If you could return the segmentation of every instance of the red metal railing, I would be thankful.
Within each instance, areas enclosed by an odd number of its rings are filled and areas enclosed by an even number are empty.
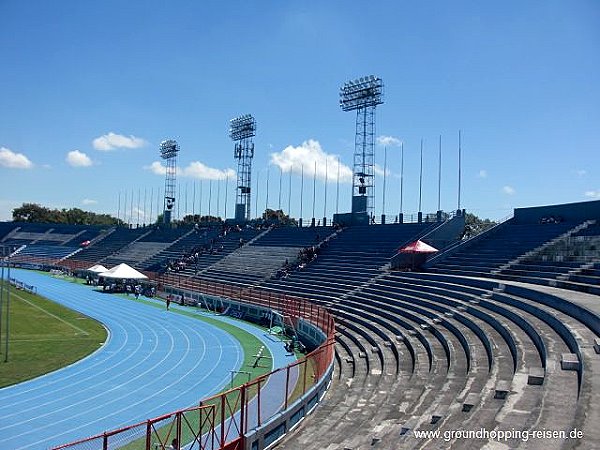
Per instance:
[[[323,379],[334,359],[335,323],[326,310],[302,298],[262,289],[242,288],[171,274],[158,275],[150,272],[151,279],[159,284],[160,288],[171,287],[198,293],[220,296],[245,303],[272,309],[291,317],[295,324],[301,318],[320,328],[326,334],[326,339],[320,346],[305,357],[283,368],[278,369],[235,388],[201,401],[198,407],[178,411],[133,425],[60,446],[54,449],[86,450],[122,448],[126,449],[165,450],[172,445],[176,448],[184,444],[189,448],[201,450],[240,450],[244,448],[245,433],[262,425],[302,396]]]

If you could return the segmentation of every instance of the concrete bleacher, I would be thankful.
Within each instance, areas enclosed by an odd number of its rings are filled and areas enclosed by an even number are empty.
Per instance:
[[[218,281],[220,277],[219,271],[212,273],[206,273],[213,265],[240,248],[240,240],[244,245],[265,231],[253,228],[233,229],[224,234],[220,227],[214,229],[200,230],[196,233],[189,234],[177,244],[181,250],[174,252],[169,247],[168,252],[176,254],[153,266],[165,270],[166,262],[175,263],[184,259],[188,260],[183,267],[175,270],[181,277],[196,277],[200,279]]]
[[[147,260],[143,264],[145,270],[159,271],[164,270],[167,261],[174,261],[178,259],[183,255],[190,253],[195,248],[201,246],[210,245],[212,240],[218,238],[220,232],[218,227],[206,227],[199,230],[189,229],[182,235],[174,241],[167,247]]]
[[[332,227],[328,227],[320,226],[299,228],[291,226],[285,227],[275,227],[250,245],[256,246],[269,247],[269,246],[278,247],[308,247],[317,244],[333,234],[336,230]]]
[[[437,257],[438,261],[427,269],[433,272],[453,273],[458,275],[477,276],[486,276],[503,265],[557,237],[579,224],[568,222],[545,224],[524,224],[516,223],[512,219],[480,236],[472,243],[467,241],[457,248],[448,257],[442,254]]]
[[[539,289],[552,289],[514,281],[493,280],[493,269],[565,233],[579,221],[559,224],[545,224],[541,234],[536,223],[508,225],[498,233],[473,248],[472,262],[465,248],[460,271],[457,263],[425,273],[386,272],[384,268],[354,268],[360,282],[332,270],[336,261],[318,259],[306,269],[322,264],[322,270],[303,278],[293,274],[286,279],[266,282],[268,288],[305,296],[328,308],[336,318],[338,333],[336,372],[333,388],[311,419],[277,447],[282,449],[437,448],[465,444],[457,440],[449,442],[415,440],[413,430],[500,429],[528,430],[541,427],[568,431],[577,426],[585,430],[587,442],[598,442],[600,435],[595,426],[600,410],[590,399],[597,397],[600,343],[599,304],[593,295],[583,307],[571,299],[569,291],[557,290],[543,294]],[[495,444],[492,440],[478,439],[468,442],[475,449]],[[506,442],[507,448],[517,448],[523,443],[518,439]],[[588,269],[592,277],[600,267],[594,263]],[[558,440],[553,448],[561,448],[567,442]],[[596,314],[585,308],[592,305],[596,308]],[[394,366],[399,371],[392,377]]]
[[[23,264],[27,263],[49,265],[53,265],[66,258],[77,253],[80,249],[81,242],[93,239],[99,235],[101,231],[98,227],[78,225],[22,223],[5,223],[2,227],[4,234],[1,244],[13,247],[16,251],[11,259],[15,263]]]
[[[523,258],[500,267],[498,271],[493,272],[494,276],[498,278],[525,281],[535,284],[540,284],[594,293],[600,293],[600,274],[596,271],[595,266],[600,263],[600,224],[595,219],[586,222],[573,233],[556,240]]]
[[[145,229],[114,228],[105,233],[97,242],[92,244],[85,248],[74,257],[77,261],[88,262],[94,264],[101,262],[105,258],[110,256],[149,231]]]
[[[57,263],[61,260],[73,254],[79,250],[79,247],[74,247],[62,245],[55,245],[42,243],[39,241],[34,244],[27,245],[12,257],[11,261],[15,263],[31,263],[53,265]]]
[[[509,429],[529,429],[536,423],[559,429],[571,429],[581,415],[582,403],[578,400],[591,381],[592,373],[560,369],[560,362],[565,354],[577,355],[575,361],[581,361],[592,353],[578,342],[593,343],[598,329],[592,318],[565,301],[548,313],[549,304],[557,305],[557,299],[543,298],[534,291],[508,286],[497,290],[498,282],[442,274],[392,273],[381,277],[358,293],[330,302],[322,301],[336,316],[343,345],[338,345],[338,388],[343,394],[334,388],[330,398],[315,413],[311,422],[322,436],[318,445],[310,442],[311,431],[305,430],[285,441],[281,448],[365,448],[375,440],[385,447],[398,441],[398,448],[419,446],[409,440],[397,441],[403,427],[449,430],[460,426],[493,428],[499,421]],[[397,360],[390,346],[393,341],[400,345],[397,349],[400,360],[398,376],[392,377]],[[422,364],[417,378],[407,360]],[[411,354],[402,344],[410,340],[415,357],[406,359]],[[376,392],[387,392],[376,397],[371,396],[373,385]],[[359,408],[362,413],[346,414]],[[438,448],[434,442],[426,448]],[[345,415],[336,413],[338,407]],[[325,441],[332,447],[322,446]]]
[[[273,227],[256,235],[255,239],[249,240],[248,244],[234,250],[211,265],[200,270],[199,277],[205,280],[221,282],[241,287],[251,286],[272,278],[283,266],[295,264],[299,256],[300,249],[322,244],[336,234],[336,230],[332,227],[308,227],[304,228],[290,227]]]
[[[315,260],[300,270],[292,272],[285,281],[271,280],[262,284],[266,287],[277,288],[292,291],[296,289],[322,297],[330,294],[341,295],[359,286],[381,272],[382,268],[388,264],[390,259],[402,245],[419,237],[431,228],[431,224],[390,224],[392,225],[366,226],[359,226],[346,228],[322,246]]]

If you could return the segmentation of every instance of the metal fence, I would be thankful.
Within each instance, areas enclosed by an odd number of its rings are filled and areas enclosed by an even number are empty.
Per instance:
[[[54,449],[87,450],[113,449],[138,450],[164,450],[168,449],[205,450],[240,450],[244,448],[244,439],[247,432],[257,429],[286,409],[324,379],[334,360],[335,325],[333,319],[326,310],[304,299],[280,293],[254,288],[237,288],[227,285],[169,274],[149,274],[162,290],[167,287],[177,288],[205,294],[224,297],[277,311],[290,317],[295,326],[299,319],[304,319],[322,330],[327,337],[320,346],[303,358],[287,366],[268,373],[240,386],[206,399],[202,399],[196,407],[178,411],[156,418],[57,447]]]

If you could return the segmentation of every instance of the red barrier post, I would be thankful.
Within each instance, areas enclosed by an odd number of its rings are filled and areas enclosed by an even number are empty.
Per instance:
[[[222,394],[221,397],[221,446],[225,446],[225,395],[227,394]]]
[[[259,427],[260,427],[262,423],[261,418],[261,379],[259,379],[257,385],[257,417],[258,419],[257,423]]]
[[[286,375],[285,394],[285,398],[284,409],[287,409],[288,407],[289,387],[290,371],[290,367],[289,364],[286,368]]]

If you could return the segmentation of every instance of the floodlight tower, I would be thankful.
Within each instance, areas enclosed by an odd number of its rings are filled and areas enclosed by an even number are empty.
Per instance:
[[[383,81],[379,78],[372,75],[347,82],[340,88],[340,105],[343,111],[357,111],[356,120],[355,147],[353,166],[353,186],[352,213],[367,213],[372,216],[374,208],[374,148],[375,126],[375,110],[376,106],[383,103]]]
[[[252,138],[255,134],[256,130],[256,122],[254,116],[247,114],[230,120],[229,136],[235,142],[234,153],[234,158],[238,160],[237,185],[235,216],[235,220],[239,222],[250,220],[251,190],[251,171],[252,159],[254,155],[254,144]]]
[[[172,212],[175,202],[176,178],[176,165],[177,155],[180,149],[178,144],[175,140],[170,139],[160,142],[160,155],[166,162],[166,167],[165,190],[163,220],[165,225],[170,225]]]

